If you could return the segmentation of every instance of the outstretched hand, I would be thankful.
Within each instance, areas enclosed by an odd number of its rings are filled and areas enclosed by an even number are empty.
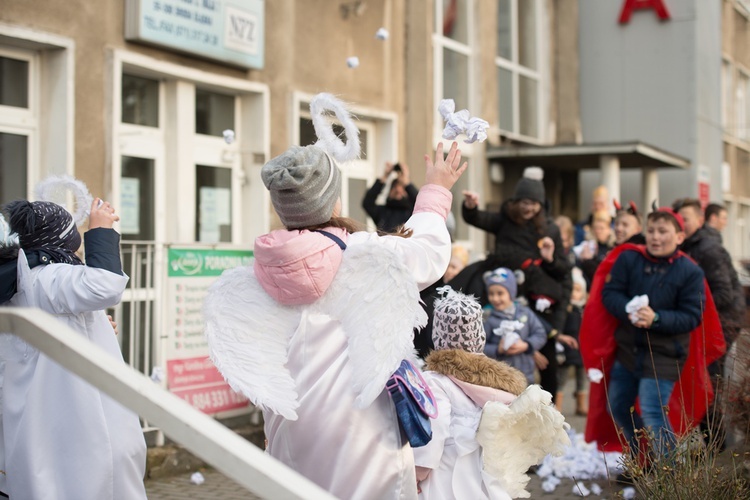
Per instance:
[[[109,202],[104,201],[99,198],[93,200],[90,211],[89,222],[89,229],[100,228],[112,228],[114,223],[115,222],[120,220],[119,216],[115,214],[115,211]]]
[[[426,174],[425,179],[426,183],[439,185],[450,190],[469,165],[466,161],[461,165],[461,153],[456,142],[453,142],[449,151],[444,159],[443,150],[443,143],[438,143],[433,161],[429,155],[425,155]]]

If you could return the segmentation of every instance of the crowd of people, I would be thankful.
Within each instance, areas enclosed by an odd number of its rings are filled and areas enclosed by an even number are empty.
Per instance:
[[[441,142],[425,160],[425,184],[417,190],[405,163],[389,163],[362,202],[379,231],[373,234],[341,214],[341,164],[359,151],[357,135],[347,128],[347,141],[292,147],[264,165],[260,174],[284,228],[256,238],[253,265],[228,271],[211,287],[204,308],[210,356],[228,382],[263,411],[266,452],[340,498],[516,498],[524,495],[528,468],[570,443],[560,408],[567,380],[573,372],[577,414],[588,415],[586,437],[606,449],[643,450],[638,441],[643,428],[655,436],[648,453],[667,453],[676,434],[702,422],[727,348],[744,326],[744,301],[737,276],[720,236],[727,212],[715,204],[703,209],[698,201],[683,198],[670,207],[655,207],[645,218],[633,202],[610,213],[606,189],[595,189],[591,214],[579,223],[551,214],[540,167],[529,167],[498,211],[482,210],[478,193],[464,191],[461,212],[465,222],[494,235],[494,251],[472,263],[467,249],[453,243],[446,221],[451,210],[451,189],[467,167],[456,142],[445,153]],[[145,445],[136,416],[11,335],[0,335],[2,418],[0,428],[0,492],[14,498],[144,498]],[[76,254],[82,240],[70,215],[56,203],[18,201],[5,206],[0,250],[1,304],[41,307],[123,360],[104,310],[118,302],[127,282],[120,261],[114,208],[98,199],[91,205],[84,264]],[[426,443],[412,439],[418,427],[432,437]],[[346,125],[349,114],[337,109],[337,117]],[[398,401],[392,393],[409,386]],[[387,188],[385,205],[376,201]],[[325,105],[339,105],[329,95]]]

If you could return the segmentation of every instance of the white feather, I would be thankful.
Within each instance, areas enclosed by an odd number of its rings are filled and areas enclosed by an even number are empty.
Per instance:
[[[402,361],[413,357],[413,328],[426,325],[427,315],[420,305],[419,291],[411,273],[391,248],[377,244],[350,245],[344,252],[342,263],[337,275],[326,294],[316,304],[317,309],[339,319],[348,337],[349,358],[352,366],[353,389],[357,395],[355,402],[356,408],[367,408],[383,390],[388,379]]]
[[[329,93],[319,93],[310,101],[310,108],[314,129],[318,140],[315,145],[323,149],[339,162],[346,162],[359,158],[361,150],[359,135],[359,130],[354,123],[352,116],[345,107],[344,103]],[[326,115],[326,111],[332,111],[340,122],[346,132],[346,145],[334,132],[332,126]]]
[[[476,437],[483,450],[483,462],[485,471],[498,479],[504,488],[512,498],[527,498],[531,495],[525,488],[530,479],[526,472],[531,465],[538,464],[547,454],[560,455],[570,443],[570,439],[566,431],[569,427],[562,414],[551,405],[551,395],[536,385],[530,385],[510,406],[496,402],[490,402],[485,405]]]
[[[53,202],[66,207],[65,191],[70,189],[75,199],[76,211],[71,213],[76,224],[80,226],[88,216],[90,207],[94,200],[87,187],[83,182],[68,175],[61,175],[57,176],[51,176],[39,182],[35,188],[35,193],[37,200],[43,201]]]
[[[296,420],[299,403],[294,380],[286,366],[289,341],[300,322],[301,312],[300,308],[280,306],[262,289],[251,267],[239,267],[227,271],[211,286],[204,302],[205,333],[212,361],[233,389],[244,394],[257,406],[269,410],[290,420]]]
[[[19,244],[18,235],[12,232],[9,225],[2,214],[0,214],[0,246],[14,246]]]
[[[523,173],[523,177],[535,180],[542,181],[544,176],[544,172],[542,168],[537,166],[531,166],[525,168]]]

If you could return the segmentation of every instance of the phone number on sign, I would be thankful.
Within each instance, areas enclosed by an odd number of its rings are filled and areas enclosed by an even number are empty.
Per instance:
[[[196,408],[204,412],[209,412],[218,411],[245,406],[248,401],[243,395],[235,393],[228,388],[223,388],[202,392],[189,393],[183,396],[186,401]]]

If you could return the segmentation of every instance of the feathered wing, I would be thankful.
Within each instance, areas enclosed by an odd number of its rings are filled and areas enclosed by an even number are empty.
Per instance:
[[[289,341],[300,322],[301,312],[299,308],[279,305],[262,289],[251,267],[238,267],[225,272],[210,288],[204,302],[205,334],[208,344],[211,359],[233,389],[247,396],[256,406],[273,412],[291,420],[297,420],[298,397],[294,380],[286,366]]]
[[[551,405],[551,395],[536,385],[531,385],[510,405],[490,401],[485,405],[476,438],[483,449],[483,463],[485,471],[498,479],[506,491],[514,498],[527,498],[531,495],[525,488],[530,479],[526,472],[531,465],[537,464],[548,454],[559,455],[563,453],[565,447],[570,445],[570,440],[566,431],[569,427],[562,414]]]
[[[371,404],[384,388],[389,377],[398,367],[403,359],[411,359],[413,354],[413,329],[426,325],[427,317],[421,306],[418,287],[409,270],[391,249],[379,244],[351,245],[345,250],[341,266],[330,288],[316,306],[319,310],[339,320],[348,338],[349,358],[353,368],[352,375],[353,388],[357,396],[355,403],[356,408],[365,408]]]

